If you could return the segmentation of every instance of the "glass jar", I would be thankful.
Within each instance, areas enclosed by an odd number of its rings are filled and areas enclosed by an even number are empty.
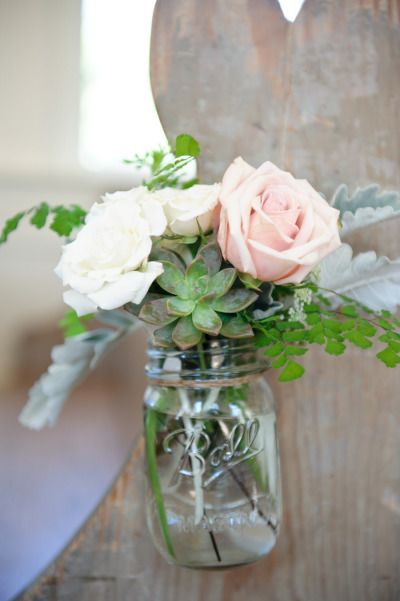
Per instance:
[[[280,477],[274,401],[271,391],[263,376],[266,366],[259,358],[252,342],[213,339],[189,350],[167,350],[149,346],[147,372],[150,381],[145,394],[145,443],[147,468],[146,491],[147,522],[155,545],[168,562],[192,568],[224,568],[253,562],[268,553],[275,544],[281,519]]]

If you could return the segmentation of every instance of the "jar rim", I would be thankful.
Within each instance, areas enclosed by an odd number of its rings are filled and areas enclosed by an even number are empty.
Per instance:
[[[224,338],[218,339],[214,338],[206,341],[202,345],[183,350],[176,348],[162,348],[154,346],[150,340],[147,352],[149,361],[146,367],[146,373],[149,379],[161,384],[182,386],[201,382],[205,384],[207,382],[226,381],[228,385],[234,385],[233,381],[252,379],[266,370],[268,366],[266,359],[258,356],[258,350],[252,338],[233,340]]]
[[[254,343],[254,339],[250,337],[238,339],[232,339],[214,337],[200,344],[201,354],[214,355],[219,352],[235,352],[247,350],[252,350],[255,352],[258,350]],[[167,355],[172,356],[184,354],[188,356],[193,355],[197,355],[199,352],[199,344],[186,349],[180,349],[177,347],[163,347],[155,345],[150,337],[147,346],[147,354],[150,356],[156,356]]]

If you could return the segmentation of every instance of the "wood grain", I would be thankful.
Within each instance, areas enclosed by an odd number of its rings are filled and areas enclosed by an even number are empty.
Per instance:
[[[133,599],[159,601],[244,601],[398,601],[400,597],[400,372],[378,365],[372,351],[361,353],[355,349],[341,358],[331,358],[314,349],[304,360],[308,375],[301,381],[283,385],[271,380],[278,402],[284,502],[284,522],[277,547],[267,558],[252,566],[220,573],[191,571],[167,566],[156,554],[146,532],[141,494],[142,482],[137,451],[111,493],[75,544],[47,573],[44,586],[26,595],[24,599],[93,601]],[[400,188],[399,84],[400,62],[400,5],[396,1],[307,0],[295,24],[285,22],[275,0],[201,0],[158,0],[155,13],[152,48],[152,79],[158,111],[169,137],[186,130],[200,139],[204,152],[200,168],[205,181],[219,179],[229,161],[239,153],[255,165],[270,158],[329,194],[339,183],[346,182],[352,187],[376,181],[389,188]],[[398,226],[383,224],[354,237],[357,248],[378,247],[380,251],[400,255]]]
[[[227,3],[222,0],[165,0],[158,3],[153,24],[152,65],[152,84],[160,118],[170,136],[187,130],[199,139],[203,152],[201,167],[203,177],[208,180],[219,180],[229,161],[239,154],[255,165],[268,158],[300,177],[305,177],[316,184],[326,195],[339,183],[345,182],[352,186],[376,180],[387,186],[399,186],[400,114],[398,109],[400,52],[399,3],[393,1],[307,0],[294,24],[285,21],[276,0],[234,0]]]

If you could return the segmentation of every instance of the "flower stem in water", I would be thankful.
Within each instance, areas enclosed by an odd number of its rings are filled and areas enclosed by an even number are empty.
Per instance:
[[[176,559],[176,557],[169,531],[167,518],[165,510],[162,492],[157,468],[156,451],[157,413],[149,408],[147,411],[145,422],[146,434],[146,451],[149,477],[155,499],[161,529],[168,551],[172,558]]]

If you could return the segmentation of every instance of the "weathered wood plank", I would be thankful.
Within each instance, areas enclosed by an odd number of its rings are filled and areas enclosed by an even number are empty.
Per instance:
[[[145,529],[138,454],[134,455],[111,496],[104,502],[78,542],[48,573],[47,585],[25,599],[102,601],[106,599],[171,600],[252,601],[395,601],[400,598],[400,423],[399,372],[377,364],[372,351],[361,354],[355,349],[343,358],[327,358],[315,349],[306,356],[307,377],[299,382],[273,386],[278,400],[285,518],[277,548],[259,564],[223,573],[195,572],[167,566],[154,551]],[[255,165],[268,158],[311,181],[328,195],[342,181],[353,187],[376,181],[387,187],[400,187],[399,91],[400,55],[399,3],[392,0],[307,0],[295,24],[285,23],[275,0],[202,0],[159,0],[155,9],[152,50],[152,78],[158,110],[169,136],[186,130],[200,139],[204,152],[200,170],[207,181],[219,179],[228,162],[239,153]],[[400,252],[398,226],[384,224],[354,237],[357,247],[375,247],[392,254]]]
[[[345,182],[352,186],[374,180],[388,186],[400,186],[400,142],[397,133],[400,129],[400,114],[398,110],[400,57],[399,3],[386,0],[380,2],[349,0],[307,0],[294,24],[285,21],[276,0],[231,1],[207,0],[200,2],[182,0],[165,0],[158,3],[154,21],[152,53],[152,85],[161,120],[170,136],[187,130],[200,140],[204,152],[201,164],[203,175],[209,180],[218,180],[231,159],[240,154],[254,165],[266,158],[315,183],[327,194],[339,183]]]

